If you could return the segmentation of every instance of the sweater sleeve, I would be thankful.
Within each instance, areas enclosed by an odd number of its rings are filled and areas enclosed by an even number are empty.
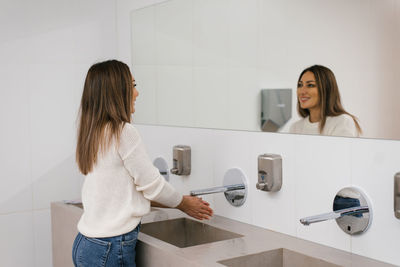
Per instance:
[[[144,197],[148,199],[162,204],[169,207],[175,207],[179,205],[182,199],[182,195],[175,190],[160,174],[158,169],[154,166],[148,156],[143,143],[141,137],[135,127],[131,124],[126,123],[123,129],[120,137],[120,141],[118,149],[118,153],[123,161],[124,166],[133,179],[136,186],[136,190],[143,193]]]

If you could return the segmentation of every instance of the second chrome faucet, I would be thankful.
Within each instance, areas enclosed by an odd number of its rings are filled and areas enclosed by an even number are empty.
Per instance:
[[[357,206],[359,207],[354,207],[338,210],[328,213],[321,214],[300,219],[300,222],[305,225],[309,225],[313,223],[320,222],[332,219],[337,219],[344,216],[357,215],[359,215],[363,213],[369,212],[369,207],[367,206]]]
[[[333,202],[333,212],[325,213],[300,219],[300,221],[303,225],[307,225],[328,220],[335,219],[339,227],[345,232],[351,235],[360,234],[366,231],[370,226],[372,219],[372,213],[371,206],[368,199],[361,189],[354,187],[347,187],[340,190],[336,195]]]

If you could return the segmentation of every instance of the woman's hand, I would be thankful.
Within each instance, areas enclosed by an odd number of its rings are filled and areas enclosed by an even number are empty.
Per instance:
[[[197,197],[185,195],[182,200],[180,204],[176,207],[180,210],[184,212],[190,216],[199,220],[208,219],[213,215],[213,210],[209,207],[209,203]]]

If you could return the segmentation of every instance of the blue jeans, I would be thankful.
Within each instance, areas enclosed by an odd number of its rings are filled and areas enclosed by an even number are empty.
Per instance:
[[[73,246],[72,255],[75,267],[136,267],[135,260],[135,256],[136,254],[135,249],[140,228],[140,223],[134,230],[128,233],[118,236],[103,238],[90,238],[85,236],[80,233],[76,236]]]

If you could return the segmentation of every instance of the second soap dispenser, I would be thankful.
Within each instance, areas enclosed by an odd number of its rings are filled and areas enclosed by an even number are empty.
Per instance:
[[[275,154],[265,154],[258,156],[258,182],[255,187],[260,190],[267,191],[275,192],[280,190],[282,185],[282,156]]]
[[[173,168],[171,169],[171,173],[177,175],[190,175],[191,169],[191,150],[190,146],[182,145],[177,145],[173,147]]]

